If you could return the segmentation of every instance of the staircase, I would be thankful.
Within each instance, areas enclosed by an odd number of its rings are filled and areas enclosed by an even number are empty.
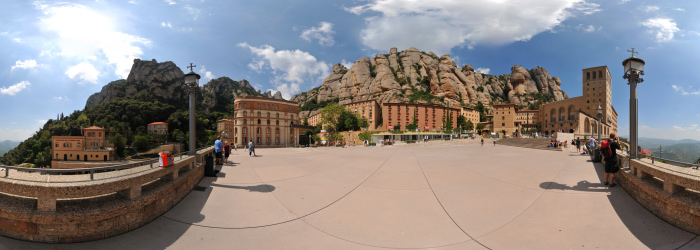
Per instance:
[[[550,138],[504,138],[497,141],[498,145],[503,145],[519,147],[536,149],[545,150],[552,150],[561,151],[561,148],[549,148],[548,146],[550,142]]]

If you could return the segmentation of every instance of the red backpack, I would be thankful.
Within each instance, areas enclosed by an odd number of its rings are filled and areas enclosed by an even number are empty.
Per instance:
[[[601,144],[601,151],[604,157],[609,158],[613,156],[613,154],[610,146],[611,142],[608,140],[606,141],[602,141]]]

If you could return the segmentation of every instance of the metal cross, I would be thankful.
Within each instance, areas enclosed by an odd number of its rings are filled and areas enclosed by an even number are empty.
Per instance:
[[[635,53],[638,54],[638,52],[635,52],[633,47],[631,50],[627,50],[627,52],[631,52],[632,54],[633,59],[635,57]]]
[[[193,72],[193,68],[197,66],[192,64],[194,63],[190,63],[190,64],[191,65],[186,67],[188,68],[192,71],[190,72]]]

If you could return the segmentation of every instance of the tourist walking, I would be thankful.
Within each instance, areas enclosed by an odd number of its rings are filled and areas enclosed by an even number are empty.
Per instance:
[[[227,144],[225,145],[224,146],[224,164],[228,163],[228,158],[231,152],[231,146]],[[232,142],[231,145],[233,144]]]
[[[618,172],[619,168],[616,150],[620,150],[619,140],[614,133],[610,133],[610,138],[607,142],[606,148],[602,149],[605,160],[604,184],[607,185],[609,184],[609,187],[613,187],[617,185],[614,182],[614,174]],[[607,180],[609,176],[609,181]]]
[[[221,140],[221,136],[217,136],[217,138],[214,144],[215,148],[215,152],[216,162],[217,165],[221,165],[222,157],[223,159],[222,152],[223,146]]]
[[[248,148],[249,154],[250,157],[255,156],[256,156],[255,153],[255,148],[254,144],[252,140],[250,140],[248,144]]]
[[[496,145],[496,141],[497,140],[493,139],[493,144],[495,148]]]
[[[576,148],[578,153],[579,151],[580,153],[580,144],[581,142],[580,137],[577,137],[576,141],[575,142]]]
[[[481,144],[482,148],[484,144],[484,140],[482,137],[481,139]]]

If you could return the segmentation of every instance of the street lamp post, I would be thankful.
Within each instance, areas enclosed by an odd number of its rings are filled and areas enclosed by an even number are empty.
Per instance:
[[[189,94],[189,142],[189,155],[195,155],[196,142],[195,107],[195,95],[199,88],[199,83],[200,75],[193,72],[193,68],[197,66],[192,64],[191,62],[189,67],[191,71],[184,76],[185,86]]]
[[[600,144],[601,136],[601,131],[602,123],[601,125],[602,119],[602,108],[599,102],[599,105],[597,109],[598,124],[598,128],[597,132],[598,136],[598,141]]]
[[[623,79],[627,79],[630,86],[630,159],[636,159],[638,154],[637,150],[638,146],[638,116],[637,118],[638,108],[637,92],[636,88],[638,84],[644,81],[639,75],[644,75],[644,67],[645,63],[644,60],[635,57],[635,52],[633,47],[632,49],[627,51],[632,53],[632,56],[624,60],[622,63],[624,67],[624,72]]]

